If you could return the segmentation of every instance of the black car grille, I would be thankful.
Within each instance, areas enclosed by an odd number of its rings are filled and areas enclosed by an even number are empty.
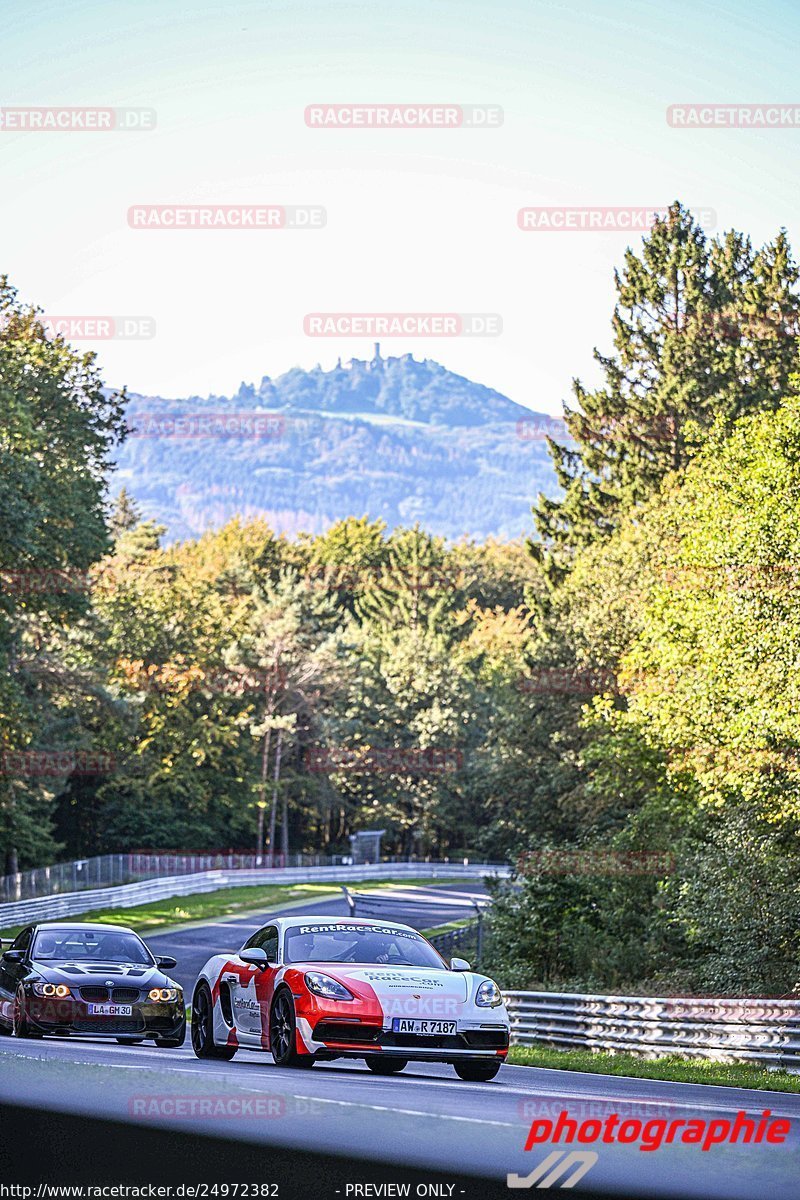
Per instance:
[[[137,1033],[144,1032],[145,1028],[144,1021],[140,1018],[105,1018],[99,1017],[95,1019],[81,1019],[73,1021],[70,1027],[77,1033],[97,1034],[102,1033],[114,1035],[118,1034]]]
[[[314,1040],[354,1043],[359,1042],[377,1042],[380,1032],[380,1027],[352,1024],[330,1020],[322,1020],[316,1026],[314,1032]]]
[[[314,1040],[344,1043],[380,1043],[383,1047],[402,1048],[421,1048],[451,1050],[493,1050],[506,1048],[509,1042],[508,1033],[505,1029],[489,1030],[468,1030],[456,1034],[433,1037],[414,1034],[385,1031],[375,1026],[350,1024],[331,1020],[321,1020],[314,1029]]]
[[[89,986],[80,988],[81,999],[88,1002],[99,1002],[130,1003],[138,1001],[140,997],[140,990],[136,988],[117,987],[112,989],[96,986]]]
[[[496,1030],[472,1030],[464,1031],[461,1035],[470,1048],[479,1049],[502,1049],[507,1047],[509,1043],[509,1033],[504,1029]]]
[[[138,988],[113,988],[111,998],[114,1003],[130,1003],[138,1001],[140,996],[140,992]]]
[[[81,998],[86,1001],[93,1002],[98,1002],[107,1001],[109,997],[109,989],[104,987],[82,987],[80,991]]]

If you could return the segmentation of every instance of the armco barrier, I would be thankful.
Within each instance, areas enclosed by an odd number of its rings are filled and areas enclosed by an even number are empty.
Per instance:
[[[295,853],[288,855],[266,853],[260,856],[250,853],[220,851],[203,853],[131,852],[89,857],[35,868],[0,877],[0,903],[14,903],[46,896],[127,884],[149,879],[192,874],[216,870],[332,866],[352,861],[341,856]]]
[[[239,886],[356,880],[365,881],[392,878],[419,878],[440,879],[477,878],[492,874],[506,876],[510,868],[477,864],[413,863],[383,863],[373,865],[318,867],[306,867],[202,872],[197,874],[147,880],[128,885],[49,896],[36,899],[0,905],[0,928],[9,928],[35,921],[67,918],[104,907],[124,909],[159,900]]]
[[[651,1058],[672,1054],[721,1062],[754,1062],[800,1072],[800,1000],[761,998],[660,998],[510,991],[504,994],[512,1024],[512,1042],[517,1044],[627,1052]]]

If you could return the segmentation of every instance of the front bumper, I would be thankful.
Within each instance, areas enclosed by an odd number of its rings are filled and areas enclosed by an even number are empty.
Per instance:
[[[180,1037],[185,1030],[186,1020],[185,1007],[182,1001],[168,1002],[131,1002],[131,1016],[102,1016],[89,1013],[89,1003],[76,999],[53,1000],[29,994],[26,998],[25,1011],[28,1022],[37,1032],[61,1035],[74,1034],[96,1037],[112,1037],[153,1038],[173,1040]]]
[[[434,1037],[396,1033],[379,1025],[348,1023],[327,1018],[317,1023],[311,1036],[311,1044],[318,1057],[336,1056],[363,1057],[368,1054],[418,1061],[454,1062],[466,1059],[494,1060],[506,1058],[509,1045],[509,1029],[501,1023],[464,1026],[454,1034]]]

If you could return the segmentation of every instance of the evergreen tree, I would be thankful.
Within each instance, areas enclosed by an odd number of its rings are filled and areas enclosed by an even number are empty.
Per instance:
[[[112,537],[116,539],[123,533],[134,528],[141,520],[141,514],[138,506],[133,499],[127,489],[123,486],[116,499],[109,524],[109,529]]]
[[[574,551],[614,531],[623,513],[651,496],[670,472],[680,471],[694,455],[717,416],[730,423],[745,412],[777,406],[796,363],[799,304],[795,286],[799,275],[783,230],[773,243],[754,253],[748,238],[733,232],[710,243],[689,211],[676,202],[653,226],[639,254],[628,249],[623,270],[614,273],[618,299],[612,320],[615,354],[594,353],[605,383],[593,392],[574,380],[575,407],[565,407],[565,423],[572,442],[566,446],[547,439],[564,497],[552,501],[540,495],[532,512],[542,541],[530,543],[533,556],[543,563],[550,581],[555,583],[569,566]]]

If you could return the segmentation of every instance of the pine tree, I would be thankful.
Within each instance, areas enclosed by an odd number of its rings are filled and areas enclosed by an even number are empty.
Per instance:
[[[123,533],[135,527],[141,520],[141,512],[138,506],[131,496],[126,487],[123,486],[116,499],[113,511],[109,521],[110,534],[115,540]]]
[[[652,496],[668,473],[681,470],[696,452],[716,418],[731,422],[745,412],[775,406],[784,394],[797,357],[798,299],[795,288],[799,274],[783,230],[772,244],[754,253],[749,240],[734,231],[710,243],[690,212],[676,201],[664,216],[656,220],[638,255],[629,248],[622,271],[614,271],[617,300],[612,321],[615,352],[607,357],[595,349],[595,358],[604,375],[604,385],[592,392],[574,380],[575,407],[565,406],[565,423],[572,442],[568,446],[547,440],[563,496],[552,501],[541,495],[532,510],[541,540],[530,545],[553,584],[567,571],[573,551],[613,532],[624,512]]]

